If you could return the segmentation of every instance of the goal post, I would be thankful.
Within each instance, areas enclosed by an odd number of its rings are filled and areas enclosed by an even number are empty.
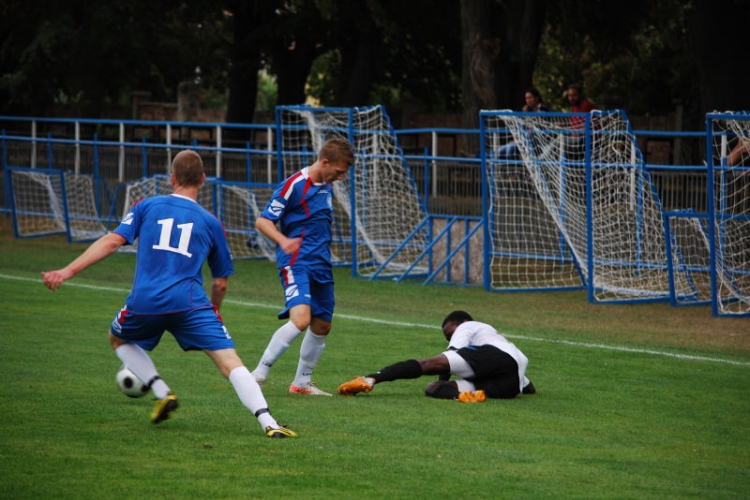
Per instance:
[[[746,112],[709,113],[706,118],[708,159],[708,201],[711,265],[712,311],[715,316],[750,316],[750,113]]]
[[[483,142],[482,155],[487,187],[487,247],[490,253],[485,260],[490,289],[558,289],[586,287],[591,302],[640,302],[670,299],[672,281],[678,296],[691,293],[687,278],[679,274],[670,280],[662,210],[625,113],[617,110],[586,113],[521,113],[509,111],[481,111],[480,130]],[[507,152],[513,149],[518,152],[515,156]]]
[[[45,236],[55,234],[65,234],[69,242],[79,242],[92,241],[107,232],[99,212],[96,196],[97,181],[93,176],[53,169],[35,169],[7,167],[6,172],[6,179],[10,187],[11,206],[15,236],[19,238]]]

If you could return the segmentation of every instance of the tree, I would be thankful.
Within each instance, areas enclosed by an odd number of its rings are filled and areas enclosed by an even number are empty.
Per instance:
[[[478,128],[478,114],[480,109],[519,109],[525,89],[531,85],[539,46],[546,18],[547,0],[461,0],[461,21],[463,48],[462,84],[463,98],[463,127],[473,129]],[[465,134],[462,147],[466,151],[477,151],[479,139]]]
[[[190,7],[165,0],[134,0],[126,2],[58,2],[51,0],[13,1],[3,5],[2,25],[6,34],[0,53],[0,65],[3,69],[0,85],[9,97],[4,103],[6,110],[13,109],[22,114],[42,115],[51,114],[55,103],[67,104],[69,113],[84,117],[99,117],[105,105],[128,100],[130,90],[149,90],[156,99],[174,98],[180,81],[196,77],[196,67],[203,68],[209,84],[217,73],[211,68],[225,66],[218,39],[223,28],[223,14],[210,0],[193,1]]]
[[[689,20],[688,30],[690,43],[697,65],[698,79],[700,83],[701,114],[715,111],[738,110],[750,110],[750,59],[746,54],[745,30],[750,26],[750,0],[736,0],[721,3],[721,9],[717,3],[706,0],[692,0],[695,7]]]
[[[310,86],[309,94],[325,105],[338,106],[359,106],[379,104],[400,106],[402,99],[417,100],[425,110],[457,111],[460,107],[458,85],[460,70],[460,45],[457,3],[453,0],[417,0],[410,2],[408,8],[397,0],[370,0],[366,2],[327,2],[319,13],[326,24],[318,31],[328,33],[321,42],[320,53],[308,82]]]
[[[277,104],[284,105],[304,104],[306,100],[306,85],[313,63],[324,49],[328,32],[328,23],[324,20],[318,7],[315,2],[287,2],[285,6],[278,10],[274,20],[273,33],[268,48],[270,68],[277,77],[278,87],[278,99]]]
[[[258,89],[258,74],[261,68],[263,43],[265,32],[263,27],[270,19],[273,12],[271,3],[261,0],[249,1],[238,0],[227,2],[227,8],[229,12],[231,32],[232,33],[229,52],[229,99],[227,109],[226,121],[230,123],[253,123]],[[228,139],[245,140],[243,132],[238,130],[228,130]]]

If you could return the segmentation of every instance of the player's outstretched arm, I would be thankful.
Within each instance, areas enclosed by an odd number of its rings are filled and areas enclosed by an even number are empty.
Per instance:
[[[90,246],[78,257],[64,268],[57,270],[42,272],[43,282],[50,290],[54,291],[61,287],[63,282],[73,277],[80,272],[85,269],[109,256],[122,246],[127,241],[122,236],[116,233],[108,233],[97,240]]]

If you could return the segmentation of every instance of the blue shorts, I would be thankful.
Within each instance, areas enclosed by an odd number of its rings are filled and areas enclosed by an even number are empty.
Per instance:
[[[111,325],[111,331],[115,336],[124,340],[138,345],[149,352],[158,344],[164,332],[169,331],[183,350],[207,350],[212,351],[229,348],[235,348],[232,338],[218,315],[210,308],[204,308],[175,313],[159,315],[135,315],[124,307],[116,316]]]
[[[289,319],[289,310],[296,305],[305,304],[311,306],[311,316],[331,323],[335,304],[333,276],[331,272],[313,272],[301,266],[288,266],[281,269],[279,273],[286,300],[286,308],[279,313],[278,319]]]

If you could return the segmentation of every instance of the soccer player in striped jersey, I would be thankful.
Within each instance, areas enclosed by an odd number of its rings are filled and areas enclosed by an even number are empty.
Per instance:
[[[256,222],[256,229],[276,243],[276,257],[281,282],[285,296],[285,309],[278,314],[278,319],[289,319],[273,335],[253,373],[257,381],[262,385],[273,365],[297,337],[305,332],[300,349],[300,357],[296,375],[289,388],[290,393],[331,396],[312,382],[312,374],[324,350],[326,338],[330,331],[335,301],[330,245],[332,240],[333,182],[344,178],[354,160],[353,146],[346,139],[335,138],[325,142],[318,153],[316,162],[289,177],[278,186]]]
[[[153,390],[157,402],[150,418],[155,425],[165,420],[179,407],[177,397],[161,377],[147,352],[156,347],[165,331],[169,331],[183,350],[203,350],[233,386],[241,401],[255,416],[269,438],[295,437],[296,433],[281,425],[272,417],[261,389],[236,352],[234,343],[218,312],[226,293],[228,277],[234,273],[232,258],[224,229],[220,221],[197,202],[198,193],[205,179],[202,159],[195,151],[185,150],[175,156],[172,166],[171,181],[174,188],[174,194],[147,198],[136,204],[116,228],[96,241],[75,260],[62,269],[42,273],[45,286],[53,291],[81,271],[109,256],[125,244],[132,244],[138,239],[135,273],[132,288],[125,305],[116,316],[111,325],[109,335],[110,344],[121,361]],[[207,260],[212,279],[210,300],[203,287],[202,266]]]

